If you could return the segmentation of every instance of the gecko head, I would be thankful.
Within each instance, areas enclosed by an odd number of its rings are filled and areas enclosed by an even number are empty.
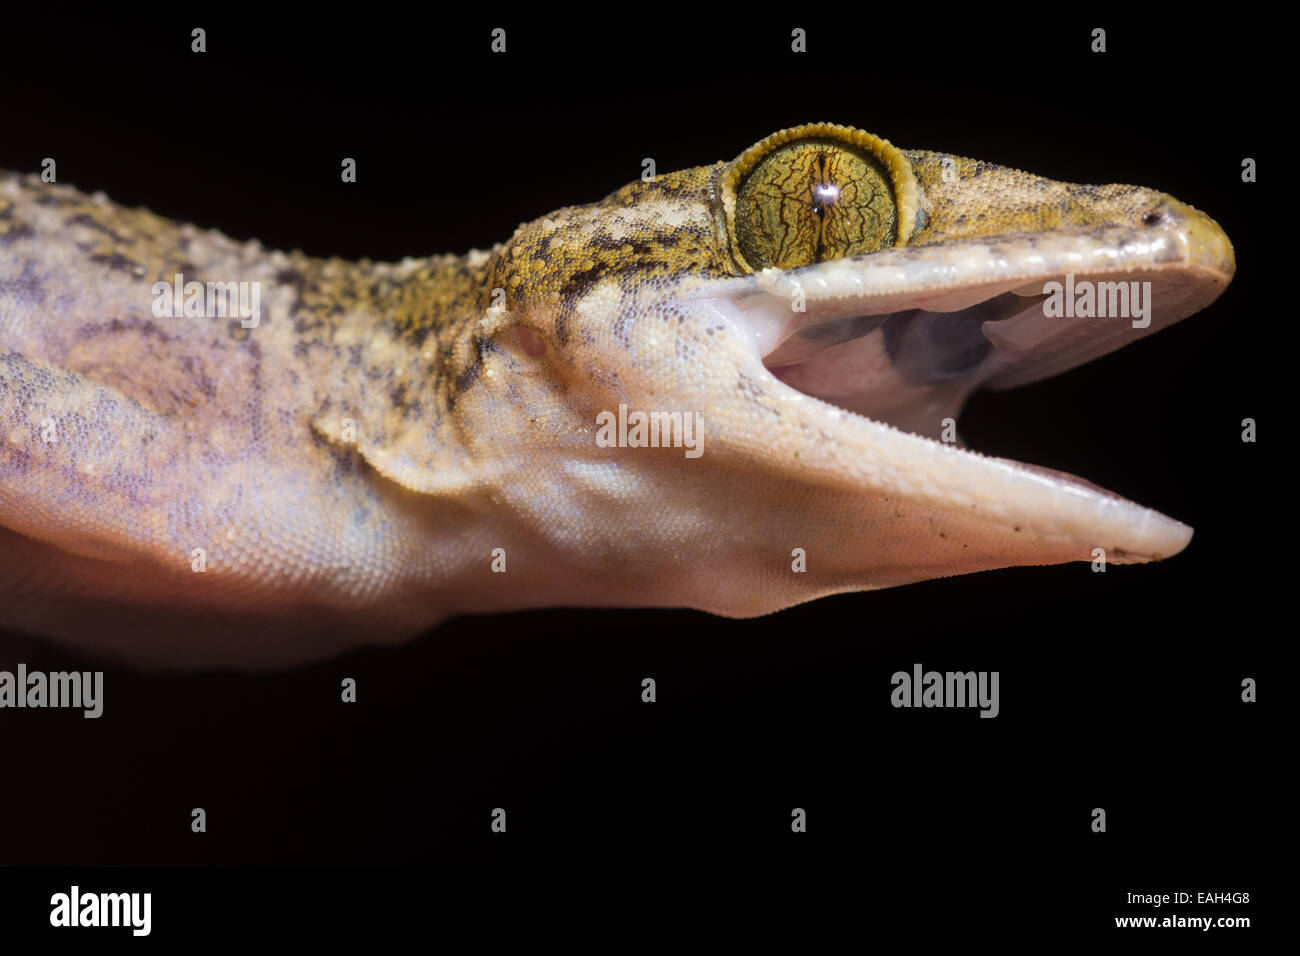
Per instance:
[[[483,389],[478,401],[514,404],[519,429],[493,438],[559,452],[533,461],[549,473],[538,485],[512,475],[500,492],[569,551],[558,566],[602,579],[610,603],[683,604],[734,615],[761,613],[837,591],[866,589],[995,567],[1097,559],[1126,564],[1171,556],[1188,544],[1191,528],[1072,476],[967,450],[956,439],[955,424],[965,399],[977,388],[1003,389],[1063,372],[1186,317],[1212,303],[1235,271],[1232,248],[1222,230],[1205,214],[1151,188],[1068,184],[978,161],[898,147],[858,129],[815,123],[769,136],[733,160],[633,183],[598,203],[561,210],[525,226],[494,256],[490,280],[504,292],[498,392]]]

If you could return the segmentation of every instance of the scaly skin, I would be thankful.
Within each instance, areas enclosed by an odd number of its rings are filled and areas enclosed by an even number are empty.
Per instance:
[[[1076,186],[945,154],[903,150],[850,128],[816,125],[771,136],[734,161],[670,173],[528,223],[491,251],[381,264],[273,252],[30,177],[0,174],[0,623],[150,666],[278,666],[323,656],[358,643],[405,639],[450,614],[566,604],[693,607],[733,616],[757,615],[824,595],[1009,565],[1089,559],[1097,546],[1121,563],[1170,555],[1186,543],[1190,529],[1106,494],[917,437],[817,401],[819,370],[845,347],[774,377],[762,357],[804,343],[807,326],[921,307],[941,313],[1069,271],[1151,280],[1169,308],[1148,331],[1113,322],[1092,346],[1034,346],[1021,364],[980,379],[1001,387],[1063,370],[1207,305],[1233,274],[1232,248],[1213,221],[1168,196],[1135,186]],[[597,415],[619,407],[703,414],[704,455],[688,460],[680,448],[607,448],[595,442]],[[237,318],[157,317],[152,286],[179,273],[187,280],[260,282],[261,323],[246,329]],[[901,388],[909,429],[935,435],[968,387]],[[804,194],[813,180],[832,198],[822,207]],[[807,552],[807,572],[791,570],[794,548]],[[505,549],[506,574],[491,570],[496,548]],[[193,571],[194,548],[206,551],[206,571]]]

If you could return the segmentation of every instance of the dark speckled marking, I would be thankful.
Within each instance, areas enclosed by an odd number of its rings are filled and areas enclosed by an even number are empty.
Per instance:
[[[449,397],[448,408],[453,407],[457,397],[470,389],[479,379],[483,364],[487,356],[492,353],[500,353],[501,349],[495,340],[490,337],[474,338],[471,342],[476,354],[472,364],[457,375],[454,381],[454,391]]]
[[[114,318],[100,329],[113,334],[118,334],[125,331],[138,331],[147,338],[156,338],[162,342],[172,341],[174,337],[166,333],[152,319],[126,319]]]
[[[217,389],[215,384],[205,371],[201,360],[189,355],[180,357],[180,367],[191,379],[202,394],[209,400],[217,400]]]
[[[547,235],[542,237],[538,244],[530,253],[530,258],[535,261],[545,263],[549,258],[549,252],[552,239],[551,235]]]
[[[111,270],[118,270],[141,275],[144,269],[143,265],[117,252],[109,254],[95,254],[90,256],[90,261],[105,265]]]
[[[782,417],[779,409],[772,406],[765,391],[754,379],[743,372],[739,372],[737,383],[739,389],[745,393],[747,399],[756,405],[771,413],[777,418]]]
[[[102,233],[117,243],[126,245],[131,244],[128,240],[97,220],[87,213],[83,213],[69,218],[64,224],[71,226],[79,225]]]
[[[47,297],[46,291],[40,278],[37,274],[32,262],[28,260],[24,264],[22,271],[17,279],[0,281],[0,294],[7,293],[14,293],[16,298],[20,294],[24,294],[39,303],[44,303]]]
[[[0,246],[8,246],[21,239],[27,239],[33,237],[35,233],[31,226],[26,223],[20,223],[0,234]]]
[[[455,393],[465,393],[477,380],[481,370],[483,356],[484,352],[481,340],[475,340],[474,344],[477,354],[472,364],[458,375],[455,380]]]
[[[329,351],[329,347],[324,342],[308,337],[301,337],[294,342],[293,349],[293,355],[298,358],[306,358],[312,349],[320,349],[325,351]],[[298,331],[296,324],[295,331]]]

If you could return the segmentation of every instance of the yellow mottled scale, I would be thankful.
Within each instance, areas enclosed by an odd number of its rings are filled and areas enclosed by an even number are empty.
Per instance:
[[[1043,232],[1064,228],[1111,227],[1118,225],[1142,226],[1144,217],[1158,215],[1166,195],[1144,187],[1115,184],[1097,186],[1059,182],[1021,171],[974,160],[925,151],[904,151],[927,200],[925,225],[909,240],[914,244],[949,242],[959,239]]]

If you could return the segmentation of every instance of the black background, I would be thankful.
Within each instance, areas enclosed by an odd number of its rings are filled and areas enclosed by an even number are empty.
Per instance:
[[[1065,937],[1115,931],[1112,916],[1152,912],[1123,904],[1126,892],[1251,891],[1251,905],[1183,909],[1187,915],[1251,915],[1256,929],[1232,932],[1234,946],[1261,935],[1272,842],[1278,647],[1292,631],[1278,616],[1287,592],[1289,515],[1280,510],[1280,383],[1289,373],[1290,276],[1277,222],[1284,172],[1268,160],[1283,94],[1267,28],[1106,15],[958,19],[920,6],[890,22],[849,7],[759,17],[744,10],[609,8],[600,13],[348,16],[125,16],[101,23],[8,20],[0,73],[0,169],[35,170],[55,156],[60,182],[272,247],[379,261],[492,246],[521,223],[562,205],[594,200],[639,176],[644,156],[664,171],[730,158],[775,129],[819,119],[863,127],[901,146],[944,150],[1075,182],[1132,182],[1161,189],[1214,215],[1236,246],[1238,278],[1207,312],[1057,379],[971,400],[961,430],[975,449],[1073,472],[1194,526],[1193,544],[1171,561],[1092,574],[1086,564],[1005,570],[816,602],[754,621],[728,621],[696,612],[556,610],[456,620],[397,650],[369,650],[283,674],[150,675],[108,668],[104,717],[90,722],[75,712],[7,711],[0,715],[0,863],[64,867],[184,865],[184,870],[12,870],[7,926],[42,926],[50,893],[69,887],[153,890],[155,936],[237,928],[250,912],[291,927],[359,928],[380,911],[427,919],[445,897],[423,890],[481,872],[488,895],[507,876],[566,901],[552,915],[587,920],[595,896],[628,901],[637,915],[716,907],[737,889],[733,923],[760,926],[817,898],[864,939],[887,928],[1002,940],[1029,928]],[[1001,672],[1001,715],[892,709],[889,676],[913,665]],[[92,666],[36,639],[7,635],[0,667],[57,670]],[[358,159],[359,183],[339,183],[341,157]],[[359,703],[339,704],[341,678],[358,679]],[[788,51],[792,26],[809,30],[808,54]],[[1259,444],[1239,441],[1244,416],[1261,421]],[[1240,681],[1259,679],[1261,703],[1240,702]],[[192,26],[208,29],[208,53],[189,53]],[[1089,53],[1092,27],[1107,27],[1109,52]],[[491,55],[489,31],[507,28],[508,54]],[[1245,156],[1260,161],[1261,183],[1240,182]],[[489,812],[506,807],[510,832],[491,834]],[[209,832],[190,833],[190,808],[207,809]],[[401,870],[316,869],[318,865],[401,864]],[[752,904],[754,889],[787,902],[775,911]],[[790,833],[794,806],[808,810],[808,833]],[[1091,808],[1107,809],[1108,832],[1091,833]],[[195,867],[306,864],[308,871]],[[644,676],[658,681],[658,703],[640,702]]]

